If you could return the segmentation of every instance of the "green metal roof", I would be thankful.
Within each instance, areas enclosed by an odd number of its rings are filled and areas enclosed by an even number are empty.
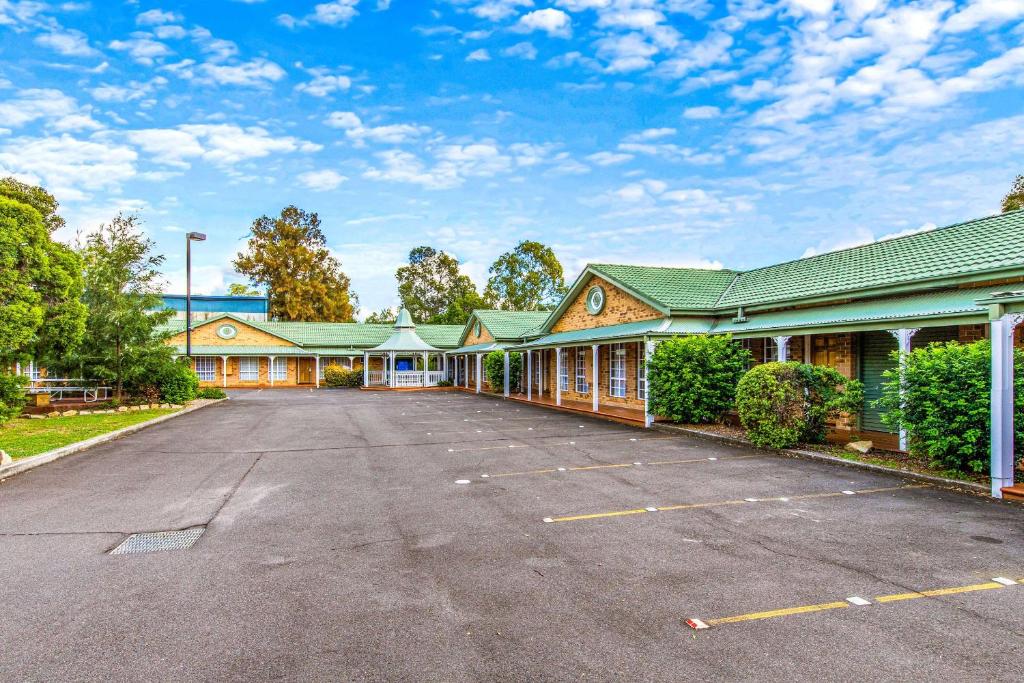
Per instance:
[[[713,308],[721,296],[737,276],[736,271],[683,268],[651,267],[628,265],[592,264],[590,270],[619,284],[646,300],[658,304],[660,308],[671,310],[703,310]]]
[[[252,345],[229,346],[207,345],[197,345],[193,344],[191,348],[192,356],[308,356],[317,355],[310,350],[292,346]],[[183,355],[186,351],[185,345],[179,345],[175,347],[178,353]]]
[[[669,326],[670,321],[665,319],[633,322],[588,329],[566,331],[550,334],[529,342],[511,347],[514,350],[521,350],[559,346],[583,345],[592,342],[597,342],[610,339],[642,337],[658,330]]]
[[[509,345],[506,343],[491,341],[462,347],[452,350],[446,351],[446,353],[450,354],[481,353],[505,348]]]
[[[467,334],[471,328],[474,318],[478,319],[496,340],[511,341],[517,341],[523,338],[525,334],[543,324],[549,315],[551,311],[513,311],[491,310],[474,310],[465,330]]]

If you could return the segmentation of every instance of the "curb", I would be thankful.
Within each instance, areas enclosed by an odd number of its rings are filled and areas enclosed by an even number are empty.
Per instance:
[[[0,468],[0,481],[59,459],[134,433],[146,428],[229,399],[213,399],[208,403],[187,407],[177,412],[157,417],[150,420],[132,425],[49,451],[15,461],[11,464]]]
[[[929,484],[942,488],[983,497],[990,500],[1000,500],[991,497],[990,487],[981,484],[950,479],[938,476],[897,469],[871,463],[859,462],[817,452],[800,449],[778,449],[758,447],[745,440],[733,437],[709,433],[684,427],[662,423],[655,423],[652,428],[662,431],[682,434],[710,441],[744,447],[785,457],[809,460],[885,474]]]

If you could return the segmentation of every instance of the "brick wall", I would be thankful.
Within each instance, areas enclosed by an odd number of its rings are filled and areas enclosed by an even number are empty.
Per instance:
[[[192,330],[192,345],[225,346],[257,345],[264,346],[295,346],[293,343],[234,320],[223,320],[202,324]],[[238,330],[235,338],[228,340],[223,339],[216,334],[216,330],[223,324],[231,324]],[[175,345],[184,345],[186,341],[186,333],[182,332],[168,339],[168,344]]]
[[[598,375],[599,405],[605,405],[644,409],[644,400],[637,398],[637,386],[638,382],[637,365],[639,355],[637,342],[624,343],[626,354],[626,397],[614,397],[610,395],[610,345],[604,344],[599,346]],[[568,389],[562,392],[563,399],[569,401],[592,402],[592,393],[583,394],[575,392],[576,354],[581,348],[584,352],[588,388],[592,391],[595,385],[593,367],[593,354],[591,345],[580,347],[566,347],[568,368]],[[556,356],[553,348],[546,351],[545,368],[546,374],[544,392],[553,396],[557,385],[557,373]]]
[[[988,335],[988,326],[985,324],[975,324],[971,325],[960,325],[958,329],[958,338],[959,342],[967,344],[986,339]]]
[[[663,318],[662,314],[647,304],[624,292],[605,280],[596,276],[591,278],[557,321],[553,324],[552,332],[571,330],[588,329],[630,322]],[[591,315],[586,308],[586,296],[591,287],[597,285],[602,286],[606,296],[604,308],[599,315]]]
[[[480,343],[494,341],[494,338],[490,332],[481,322],[480,325],[481,334],[476,336],[475,332],[476,322],[473,323],[462,346],[468,346]]]

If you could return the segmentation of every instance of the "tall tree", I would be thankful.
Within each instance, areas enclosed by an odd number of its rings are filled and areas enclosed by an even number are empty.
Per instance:
[[[29,205],[36,209],[41,215],[43,222],[50,234],[65,226],[65,221],[57,212],[60,205],[54,196],[41,187],[29,185],[11,177],[0,178],[0,196],[4,196]]]
[[[164,284],[159,269],[165,257],[151,253],[155,244],[138,231],[138,217],[119,215],[87,237],[79,249],[84,262],[85,284],[83,298],[89,309],[86,334],[78,363],[90,377],[114,382],[115,396],[122,397],[126,385],[140,384],[153,365],[152,358],[169,355],[170,350],[164,343],[164,335],[157,334],[157,328],[169,319],[173,312],[164,308],[161,293]]]
[[[1024,175],[1018,175],[1013,184],[1010,191],[1004,198],[1002,202],[1002,213],[1024,208]]]
[[[261,294],[260,290],[249,286],[243,283],[231,283],[228,287],[228,294],[231,296],[260,296]]]
[[[499,256],[489,270],[490,276],[485,293],[486,297],[491,300],[502,310],[533,311],[553,307],[566,292],[563,268],[551,248],[539,242],[523,240],[514,249]]]
[[[399,294],[403,306],[408,309],[414,320],[430,324],[461,324],[465,323],[473,309],[487,306],[469,276],[460,273],[458,261],[451,255],[428,246],[420,246],[410,251],[408,265],[400,267],[396,272]]]
[[[252,284],[267,287],[269,297],[269,314],[272,319],[292,321],[351,322],[358,299],[350,288],[350,279],[342,272],[340,262],[329,253],[317,213],[310,213],[289,205],[275,218],[264,216],[254,220],[246,252],[238,254],[234,262],[236,271],[248,277]]]
[[[52,240],[42,213],[36,207],[53,211],[57,205],[56,200],[41,188],[34,188],[4,178],[0,183],[0,274],[0,352],[0,366],[19,360],[34,359],[43,363],[48,363],[74,350],[81,340],[84,332],[86,310],[80,299],[82,291],[81,261],[71,248]],[[64,222],[57,216],[50,214],[51,223]]]
[[[366,318],[364,322],[368,324],[393,324],[397,319],[397,312],[391,307],[385,307],[379,311],[369,314]]]

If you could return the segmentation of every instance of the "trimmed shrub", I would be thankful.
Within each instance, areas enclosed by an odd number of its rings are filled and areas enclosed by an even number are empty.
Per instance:
[[[504,388],[504,351],[496,350],[487,354],[484,358],[484,372],[486,380],[490,386],[492,391],[502,392]],[[522,360],[520,354],[510,354],[510,387],[518,387],[520,381]]]
[[[166,402],[174,404],[183,404],[195,399],[199,385],[199,379],[187,359],[182,359],[166,367],[159,383],[161,398]]]
[[[750,354],[728,336],[695,335],[667,340],[657,345],[648,365],[649,406],[652,413],[676,422],[691,423],[707,423],[720,421],[725,413],[733,407],[737,385],[750,359]]]
[[[22,376],[8,373],[0,372],[0,425],[20,414],[27,400],[25,389],[29,379]]]
[[[740,421],[752,443],[760,447],[787,448],[802,442],[820,442],[824,440],[828,421],[837,417],[842,413],[858,413],[863,402],[863,387],[859,381],[848,379],[832,368],[792,362],[773,362],[754,367],[740,380],[736,393],[736,403]]]
[[[908,447],[912,454],[929,459],[933,466],[963,472],[981,473],[987,469],[990,461],[991,345],[987,339],[970,344],[951,342],[930,344],[927,348],[916,349],[905,355],[902,379],[905,395],[900,395],[901,380],[899,368],[886,372],[882,397],[874,404],[883,410],[882,421],[894,430],[905,429],[908,434]],[[1024,351],[1017,349],[1015,353],[1015,439],[1015,460],[1024,459],[1024,421],[1018,417],[1024,413]],[[897,351],[892,358],[898,362],[900,357]]]
[[[207,387],[199,390],[196,394],[196,398],[205,399],[222,399],[227,397],[227,396],[223,389],[216,387]]]
[[[344,387],[357,388],[363,386],[363,374],[361,370],[350,370],[338,365],[327,365],[324,369],[324,377],[323,381],[326,386],[333,387]]]

